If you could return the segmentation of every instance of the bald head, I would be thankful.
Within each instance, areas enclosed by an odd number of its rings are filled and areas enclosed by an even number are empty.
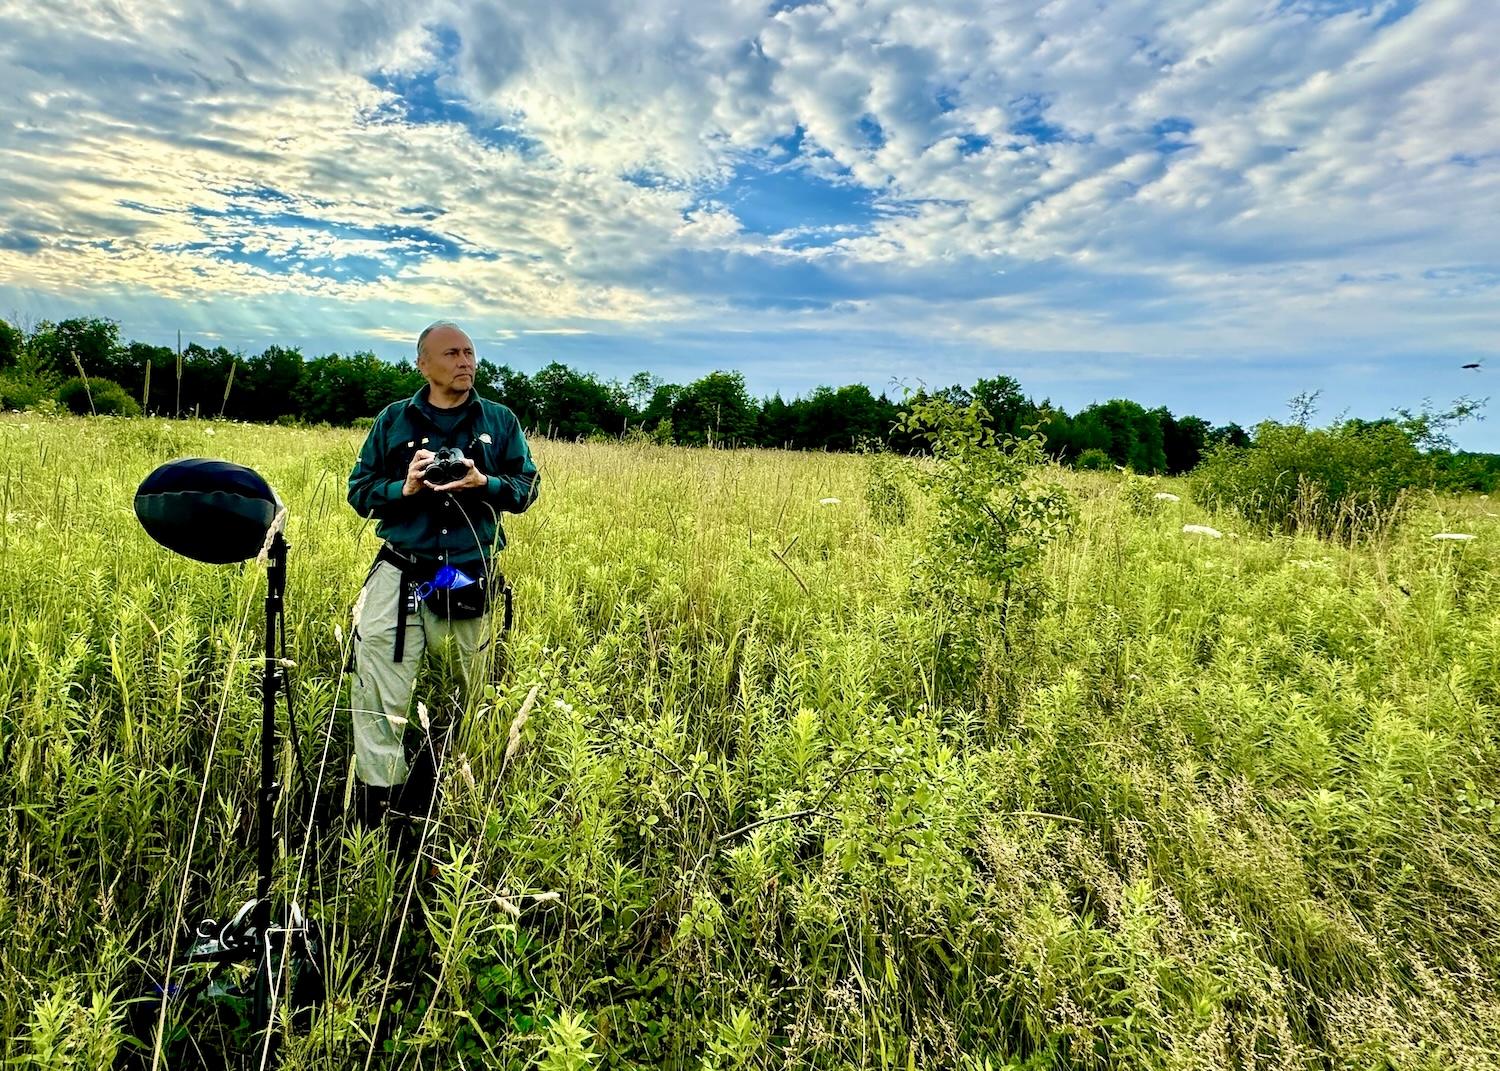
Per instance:
[[[422,330],[418,337],[416,347],[419,360],[424,354],[424,346],[431,334],[440,329],[451,329],[467,337],[460,326],[451,320],[437,320],[430,324]]]

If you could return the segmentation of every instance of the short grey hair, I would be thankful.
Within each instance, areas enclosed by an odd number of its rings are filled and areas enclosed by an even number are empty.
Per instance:
[[[418,336],[416,347],[418,359],[422,356],[423,346],[428,336],[434,331],[441,328],[452,328],[462,332],[463,328],[455,322],[448,320],[437,320],[425,327]]]

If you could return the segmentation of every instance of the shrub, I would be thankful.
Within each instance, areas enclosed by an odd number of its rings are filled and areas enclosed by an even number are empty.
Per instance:
[[[865,490],[865,500],[872,516],[883,525],[900,525],[906,521],[909,505],[903,463],[897,456],[874,447],[867,447],[867,482]]]
[[[1374,424],[1350,422],[1323,429],[1267,421],[1257,428],[1249,448],[1213,447],[1194,475],[1194,496],[1211,508],[1230,508],[1266,531],[1312,530],[1321,535],[1349,539],[1388,527],[1399,518],[1413,490],[1432,486],[1433,470],[1407,430],[1391,421]]]
[[[109,379],[94,378],[86,382],[78,377],[73,377],[62,384],[56,395],[58,402],[75,414],[86,415],[91,413],[100,415],[139,416],[141,411],[138,403],[128,395],[123,387]]]
[[[1045,584],[1034,569],[1047,545],[1066,531],[1075,515],[1067,492],[1047,473],[1047,456],[1041,436],[999,437],[983,422],[984,410],[977,402],[962,408],[937,398],[914,403],[901,424],[904,432],[927,439],[933,451],[932,464],[919,470],[918,479],[933,504],[933,521],[917,569],[917,579],[935,605],[943,608],[953,631],[946,637],[943,658],[952,674],[961,678],[972,674],[994,639],[1009,653],[1015,635],[1029,626],[1033,611],[1044,601]]]
[[[0,409],[33,410],[51,400],[59,380],[58,375],[44,358],[24,345],[13,354],[14,361],[0,376]]]
[[[1113,467],[1113,462],[1108,453],[1101,449],[1092,447],[1085,450],[1080,454],[1075,463],[1077,469],[1088,471],[1107,471]]]
[[[1122,498],[1130,511],[1139,516],[1151,516],[1162,508],[1164,502],[1156,497],[1162,488],[1159,480],[1154,477],[1127,474],[1121,490]]]
[[[39,380],[32,377],[11,372],[0,373],[0,409],[15,410],[31,409],[43,400],[50,399],[52,392],[52,386],[44,380]]]

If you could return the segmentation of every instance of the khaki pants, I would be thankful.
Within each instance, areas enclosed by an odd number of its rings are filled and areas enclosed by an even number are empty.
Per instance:
[[[492,651],[492,613],[474,619],[450,621],[432,613],[423,602],[407,616],[402,662],[393,661],[399,601],[402,595],[400,570],[384,560],[375,566],[354,607],[355,668],[350,701],[357,779],[368,785],[384,787],[405,784],[410,772],[404,744],[415,681],[425,653],[457,661],[467,700],[487,681]],[[443,730],[416,725],[423,735],[422,747],[441,755],[442,741],[433,738]]]

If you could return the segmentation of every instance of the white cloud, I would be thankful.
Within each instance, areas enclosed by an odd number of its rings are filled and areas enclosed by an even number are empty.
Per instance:
[[[769,322],[829,332],[869,326],[986,351],[1153,354],[1494,351],[1500,227],[1500,13],[1487,0],[1424,0],[1415,6],[1272,5],[1256,0],[928,4],[831,0],[772,13],[764,3],[602,2],[250,4],[246,6],[84,3],[60,13],[0,1],[0,54],[12,76],[0,93],[0,292],[80,301],[89,293],[250,302],[249,323],[288,294],[336,311],[336,320],[377,339],[409,309],[483,314],[532,331],[758,330]],[[791,183],[751,195],[748,176],[775,165]],[[440,97],[462,106],[423,114]]]

